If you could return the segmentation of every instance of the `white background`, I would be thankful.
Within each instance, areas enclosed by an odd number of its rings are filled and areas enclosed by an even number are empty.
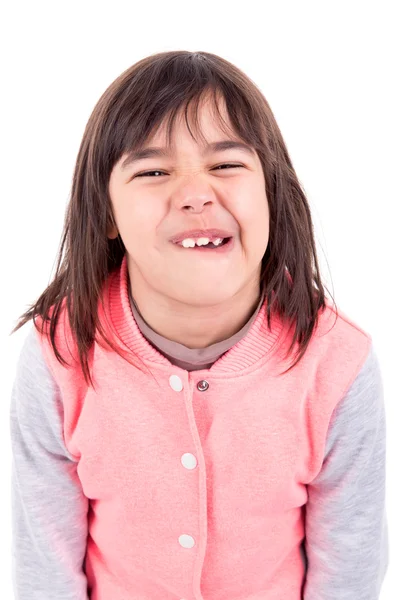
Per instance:
[[[141,58],[160,51],[181,49],[211,51],[233,62],[255,81],[269,102],[283,134],[296,171],[308,198],[313,215],[318,252],[324,280],[339,308],[371,334],[383,372],[387,420],[387,510],[389,526],[390,563],[380,599],[387,600],[399,598],[398,569],[400,565],[399,421],[399,228],[400,206],[399,181],[399,19],[394,14],[399,2],[265,2],[171,2],[14,2],[2,10],[1,55],[2,69],[1,122],[1,207],[2,211],[1,260],[2,273],[1,318],[2,396],[0,426],[3,492],[1,496],[1,598],[12,598],[11,569],[9,402],[16,362],[28,326],[9,337],[16,320],[47,286],[53,273],[76,155],[87,119],[101,94],[120,73]]]

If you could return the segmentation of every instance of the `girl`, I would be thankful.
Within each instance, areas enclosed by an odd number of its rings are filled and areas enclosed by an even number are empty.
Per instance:
[[[101,97],[88,121],[77,159],[55,279],[19,321],[14,330],[33,319],[18,362],[11,407],[13,519],[13,577],[15,597],[20,600],[253,600],[378,599],[388,560],[385,497],[385,415],[381,374],[370,334],[327,301],[318,266],[310,210],[272,111],[258,87],[234,65],[211,53],[179,51],[154,54],[138,62],[117,78]]]

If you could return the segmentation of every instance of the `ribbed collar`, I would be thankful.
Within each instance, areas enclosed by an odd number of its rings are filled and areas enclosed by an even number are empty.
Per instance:
[[[132,314],[129,291],[129,275],[127,265],[127,255],[125,254],[120,267],[112,272],[107,281],[105,297],[105,306],[108,318],[111,322],[115,331],[125,347],[135,354],[140,356],[144,362],[167,366],[171,366],[170,361],[148,342],[141,332]],[[214,373],[230,373],[240,371],[252,366],[261,359],[273,354],[279,345],[277,342],[284,330],[282,322],[276,314],[271,314],[271,331],[268,327],[266,308],[268,307],[266,298],[261,308],[246,335],[227,352],[220,357],[211,367],[210,371]]]

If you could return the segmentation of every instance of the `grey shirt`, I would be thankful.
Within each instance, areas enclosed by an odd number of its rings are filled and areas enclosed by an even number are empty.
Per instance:
[[[372,347],[357,377],[333,413],[327,437],[324,462],[319,474],[308,488],[308,501],[305,508],[305,536],[303,551],[306,574],[302,596],[303,600],[377,600],[388,563],[388,535],[385,502],[386,431],[383,382],[377,357]],[[12,574],[15,600],[89,600],[84,565],[86,549],[88,500],[83,493],[77,473],[77,464],[63,443],[63,406],[58,387],[44,360],[33,323],[20,352],[12,393],[10,414],[12,457]],[[262,303],[262,298],[250,319],[240,331],[230,338],[201,350],[191,349],[161,337],[147,325],[131,297],[132,312],[143,335],[173,363],[188,370],[206,368],[247,333]],[[338,494],[338,489],[345,478],[346,482]]]

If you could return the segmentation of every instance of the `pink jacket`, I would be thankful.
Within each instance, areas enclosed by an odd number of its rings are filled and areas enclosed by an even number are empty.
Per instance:
[[[87,386],[76,364],[68,370],[57,361],[44,335],[41,339],[43,353],[62,394],[64,410],[64,441],[70,453],[79,461],[77,473],[90,504],[85,569],[93,600],[207,599],[298,600],[304,574],[300,548],[304,535],[304,506],[308,500],[307,487],[321,470],[328,427],[334,409],[356,377],[370,350],[371,336],[339,312],[337,320],[331,306],[320,316],[319,326],[300,364],[283,376],[293,357],[283,360],[292,334],[275,315],[269,331],[265,311],[261,309],[246,336],[213,364],[209,370],[189,372],[172,365],[141,334],[132,316],[127,289],[126,256],[120,268],[113,272],[104,288],[105,310],[99,305],[102,322],[129,360],[125,360],[97,341],[90,358],[96,390]],[[61,318],[56,339],[67,359],[77,355],[66,320]],[[150,372],[135,367],[136,354],[140,356]]]

